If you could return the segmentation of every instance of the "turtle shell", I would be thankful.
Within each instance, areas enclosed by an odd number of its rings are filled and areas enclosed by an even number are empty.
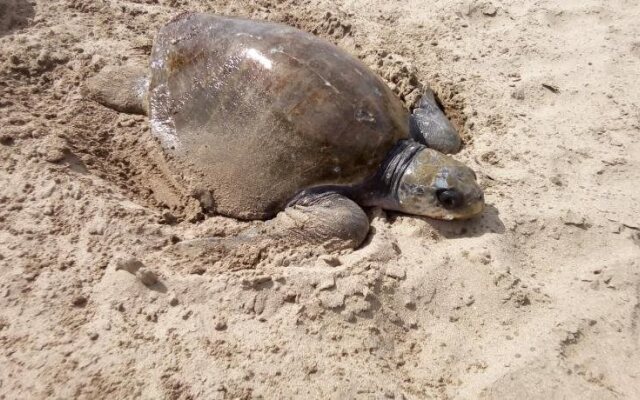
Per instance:
[[[160,139],[168,157],[170,167],[193,193],[210,192],[217,213],[243,219],[267,219],[282,209],[290,198],[301,190],[325,184],[349,185],[357,183],[374,174],[381,161],[397,141],[408,136],[408,113],[385,83],[357,59],[330,43],[286,25],[205,14],[185,14],[170,22],[160,30],[152,49],[149,101],[152,132]]]

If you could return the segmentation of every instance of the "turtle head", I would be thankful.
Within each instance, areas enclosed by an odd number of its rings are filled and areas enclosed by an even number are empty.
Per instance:
[[[422,148],[409,160],[404,170],[398,178],[395,195],[396,199],[396,210],[406,213],[447,220],[470,218],[480,214],[484,208],[484,197],[483,192],[477,182],[475,173],[467,166],[437,151],[427,148]]]

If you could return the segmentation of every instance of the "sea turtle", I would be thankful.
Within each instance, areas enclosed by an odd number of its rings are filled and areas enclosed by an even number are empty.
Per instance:
[[[312,35],[283,24],[197,13],[187,13],[177,17],[160,29],[153,45],[149,67],[105,68],[90,80],[87,87],[93,99],[118,111],[149,114],[152,133],[160,140],[170,168],[190,193],[195,193],[216,213],[241,219],[269,219],[262,233],[292,241],[320,244],[331,242],[343,248],[356,247],[365,239],[370,221],[361,207],[377,206],[389,210],[441,219],[463,219],[478,215],[484,208],[483,194],[471,169],[443,153],[455,153],[460,147],[460,137],[437,104],[432,92],[427,91],[411,115],[384,82],[356,58],[332,44]]]

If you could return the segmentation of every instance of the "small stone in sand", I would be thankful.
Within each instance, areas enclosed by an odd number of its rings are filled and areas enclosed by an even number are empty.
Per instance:
[[[88,302],[87,298],[83,296],[76,296],[72,301],[73,306],[78,307],[85,307]]]
[[[141,261],[134,257],[121,257],[116,259],[116,265],[115,270],[124,270],[132,274],[134,274],[141,268],[145,266]]]
[[[497,9],[494,5],[490,4],[486,4],[482,9],[482,14],[486,16],[493,17],[497,15]]]
[[[227,324],[225,320],[223,319],[219,319],[221,320],[216,321],[214,328],[219,331],[224,330],[227,328]]]
[[[147,286],[151,286],[158,282],[158,278],[155,273],[154,273],[146,268],[142,267],[136,272],[136,276],[143,284]]]
[[[321,256],[319,259],[327,265],[331,267],[336,267],[342,265],[342,264],[341,260],[336,256],[332,256],[326,255],[325,256]]]

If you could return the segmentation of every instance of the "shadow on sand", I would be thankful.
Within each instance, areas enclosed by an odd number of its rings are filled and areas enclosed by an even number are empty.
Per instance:
[[[478,237],[488,233],[504,234],[505,230],[505,226],[499,216],[499,212],[497,208],[491,205],[486,205],[484,212],[480,217],[469,220],[459,221],[448,221],[436,220],[424,217],[414,217],[424,221],[429,224],[432,228],[442,236],[446,238]],[[390,219],[394,220],[399,214],[390,215]]]

